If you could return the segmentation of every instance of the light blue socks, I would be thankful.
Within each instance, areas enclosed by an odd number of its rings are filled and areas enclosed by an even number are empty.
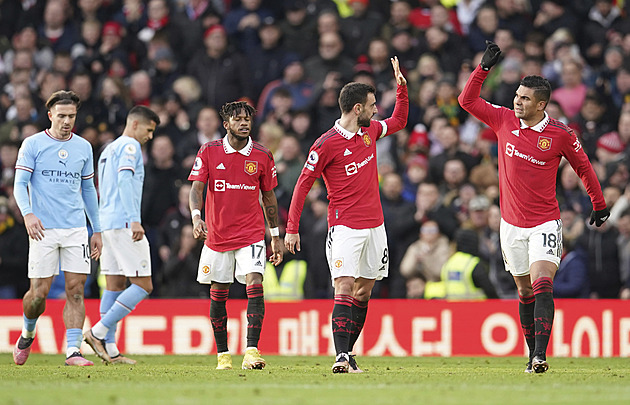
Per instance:
[[[32,319],[27,318],[23,313],[23,322],[22,337],[27,338],[34,338],[35,334],[36,324],[38,318]]]
[[[138,303],[148,296],[148,294],[144,289],[134,284],[132,284],[121,293],[107,312],[96,325],[93,325],[92,332],[96,338],[105,339],[106,336],[109,330],[114,330],[118,322],[133,310]]]
[[[123,291],[118,291],[104,290],[101,298],[100,305],[100,312],[101,318],[106,314],[113,305],[118,297],[122,294]],[[115,337],[117,324],[115,324],[114,327],[110,328],[107,333],[105,337],[106,343],[115,343]]]

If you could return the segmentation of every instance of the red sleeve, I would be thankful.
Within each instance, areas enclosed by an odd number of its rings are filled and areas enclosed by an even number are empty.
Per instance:
[[[194,162],[192,169],[188,178],[189,181],[200,181],[207,184],[209,174],[207,158],[207,154],[205,152],[206,148],[204,144],[199,150]]]
[[[307,195],[316,179],[315,177],[302,173],[299,177],[295,186],[289,210],[286,231],[286,233],[297,234],[299,230],[299,222],[305,200]]]
[[[478,66],[471,74],[458,98],[458,102],[462,108],[492,128],[497,134],[502,122],[502,110],[508,110],[513,114],[509,109],[491,104],[480,97],[480,94],[483,82],[489,73],[483,70],[480,66]]]
[[[277,175],[275,162],[272,157],[266,165],[261,177],[260,186],[262,191],[270,191],[274,189],[278,184],[277,179]]]
[[[598,178],[589,160],[573,130],[569,130],[570,138],[563,146],[563,154],[567,159],[580,178],[591,200],[594,210],[601,210],[607,207],[606,205]]]
[[[385,119],[386,131],[381,137],[387,136],[397,132],[404,128],[407,124],[409,108],[408,90],[406,85],[398,85],[397,90],[395,106],[390,118]]]

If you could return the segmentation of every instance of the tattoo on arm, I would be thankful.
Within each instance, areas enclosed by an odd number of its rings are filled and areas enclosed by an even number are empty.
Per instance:
[[[274,228],[279,225],[278,214],[278,205],[276,197],[274,191],[267,191],[262,193],[262,201],[264,209],[264,214],[267,220],[268,228]]]
[[[203,191],[204,183],[195,181],[191,189],[189,197],[189,203],[191,211],[195,209],[201,209],[203,201]]]
[[[266,206],[265,207],[265,215],[267,219],[268,225],[270,228],[274,228],[278,226],[278,210],[277,203],[276,205]]]

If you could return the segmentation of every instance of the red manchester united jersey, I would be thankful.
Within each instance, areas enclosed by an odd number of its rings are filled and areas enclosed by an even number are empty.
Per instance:
[[[264,239],[264,218],[259,199],[259,192],[272,190],[277,186],[276,167],[270,151],[250,138],[247,146],[238,152],[231,147],[226,136],[222,139],[206,143],[200,149],[196,157],[194,165],[188,179],[192,181],[200,181],[208,185],[205,207],[205,218],[208,228],[208,235],[205,244],[213,250],[222,252],[238,249]]]
[[[560,219],[560,213],[556,197],[556,176],[562,157],[566,158],[575,171],[581,178],[595,210],[604,209],[606,206],[598,179],[576,135],[569,127],[545,114],[545,118],[533,127],[529,127],[516,117],[513,110],[488,103],[479,97],[482,84],[488,74],[478,66],[469,79],[459,98],[459,105],[492,128],[497,135],[500,185],[500,202],[502,218],[507,222],[518,227],[530,228],[551,220]]]
[[[376,155],[376,141],[380,138],[399,131],[406,125],[408,112],[407,86],[398,86],[395,109],[391,117],[383,121],[372,120],[369,127],[361,127],[357,133],[350,132],[339,126],[339,121],[327,132],[317,139],[311,148],[294,193],[289,213],[287,233],[297,233],[299,220],[306,195],[316,178],[322,176],[327,189],[329,202],[328,215],[328,226],[344,225],[354,229],[374,228],[382,224],[384,220],[379,195],[379,188]]]

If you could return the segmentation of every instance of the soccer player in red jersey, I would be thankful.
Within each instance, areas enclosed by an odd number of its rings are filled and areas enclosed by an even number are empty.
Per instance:
[[[608,219],[609,215],[599,182],[586,154],[572,129],[557,120],[550,118],[545,109],[551,96],[551,86],[547,80],[539,76],[527,76],[522,79],[513,100],[514,110],[490,104],[479,97],[481,88],[490,68],[496,64],[502,51],[495,44],[487,40],[487,47],[480,64],[472,73],[458,99],[464,109],[491,127],[498,137],[498,147],[501,219],[500,238],[506,269],[513,275],[519,294],[519,312],[522,328],[529,350],[529,359],[525,372],[544,373],[548,368],[546,350],[550,337],[554,314],[553,279],[559,264],[562,251],[562,226],[556,194],[556,177],[561,160],[564,156],[582,180],[593,206],[589,222],[599,227]]]
[[[261,194],[264,213],[270,229],[272,254],[268,260],[275,265],[281,264],[283,256],[278,227],[278,204],[273,190],[277,185],[276,169],[273,157],[270,151],[250,138],[255,109],[243,101],[226,103],[220,111],[227,134],[224,138],[204,144],[199,150],[189,177],[193,183],[190,195],[190,206],[195,239],[205,240],[199,263],[197,280],[203,284],[210,284],[210,317],[217,347],[218,363],[217,369],[232,369],[232,362],[227,343],[227,317],[226,304],[230,285],[235,279],[246,286],[248,300],[247,315],[247,346],[242,364],[242,369],[263,369],[266,364],[257,348],[260,336],[264,314],[263,278],[266,258],[265,225],[259,199]],[[206,183],[205,222],[201,216],[203,194]]]
[[[336,354],[335,362],[332,368],[333,373],[361,372],[350,353],[364,325],[368,303],[375,281],[388,275],[388,250],[379,190],[375,141],[403,129],[407,123],[408,105],[407,82],[400,70],[398,58],[394,56],[391,60],[397,85],[396,104],[391,117],[382,121],[371,120],[377,112],[375,90],[372,86],[355,82],[345,84],[339,96],[339,103],[342,115],[332,128],[317,139],[311,147],[306,163],[297,182],[290,207],[285,239],[285,245],[291,253],[300,250],[299,221],[307,193],[316,179],[322,176],[326,185],[329,201],[328,216],[327,257],[335,292],[332,320],[332,328]]]

